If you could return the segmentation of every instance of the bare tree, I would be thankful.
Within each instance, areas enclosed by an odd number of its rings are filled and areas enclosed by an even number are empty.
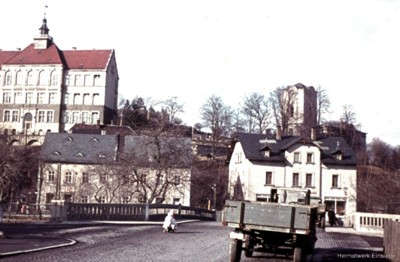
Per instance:
[[[208,98],[205,104],[201,107],[200,112],[203,122],[205,126],[210,128],[211,132],[212,152],[211,151],[213,161],[215,161],[215,154],[217,146],[222,139],[228,136],[231,130],[232,110],[229,106],[225,105],[221,97],[213,95]]]
[[[246,120],[243,119],[242,116],[240,109],[236,109],[238,110],[233,111],[233,115],[232,119],[233,123],[232,125],[233,127],[233,131],[236,132],[244,132],[245,130],[245,128],[244,128]]]
[[[171,123],[175,123],[175,118],[178,113],[183,113],[184,111],[183,106],[184,108],[184,104],[180,104],[178,101],[178,99],[175,95],[174,97],[170,97],[162,103],[165,107],[164,108],[165,110],[169,116],[169,120]]]
[[[7,139],[0,141],[0,202],[4,202],[8,201],[12,203],[14,197],[18,195],[23,189],[31,188],[35,184],[38,167],[37,148],[27,147],[21,147],[13,146],[7,143]]]
[[[244,104],[242,107],[242,112],[246,115],[249,122],[249,133],[253,132],[264,133],[268,128],[271,124],[272,111],[270,107],[269,100],[261,94],[255,92],[244,98]]]
[[[356,114],[354,110],[352,105],[345,104],[343,107],[343,110],[341,120],[346,124],[355,124],[356,122]]]
[[[281,127],[283,135],[288,135],[290,130],[289,129],[291,125],[297,122],[299,116],[295,116],[295,110],[294,106],[297,95],[297,91],[289,87],[278,87],[270,93],[270,101],[272,108],[276,126]]]
[[[317,125],[319,126],[324,122],[327,120],[324,117],[325,114],[329,113],[330,105],[330,101],[328,95],[327,90],[322,88],[321,86],[318,86],[317,90]]]

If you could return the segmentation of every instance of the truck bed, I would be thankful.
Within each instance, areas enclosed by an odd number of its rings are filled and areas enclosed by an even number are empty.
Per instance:
[[[229,227],[240,228],[248,230],[254,230],[267,231],[282,232],[300,234],[308,234],[314,225],[318,208],[312,206],[291,204],[259,202],[236,201],[227,199],[224,211],[224,221]]]

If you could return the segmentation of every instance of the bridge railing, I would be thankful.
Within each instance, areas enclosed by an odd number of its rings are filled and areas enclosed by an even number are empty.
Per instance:
[[[65,202],[61,200],[52,201],[53,205],[51,219],[53,221],[78,220],[85,220],[132,221],[160,221],[164,219],[167,213],[173,209],[176,219],[183,219],[215,220],[215,212],[210,210],[179,205],[163,204],[112,204],[90,203],[75,203]]]
[[[355,229],[356,230],[362,232],[383,233],[386,218],[387,219],[396,220],[400,220],[400,215],[385,214],[375,213],[371,213],[355,212],[353,215],[353,225]]]

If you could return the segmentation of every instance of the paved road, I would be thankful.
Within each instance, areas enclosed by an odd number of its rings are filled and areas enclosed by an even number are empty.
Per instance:
[[[160,226],[114,226],[110,225],[96,226],[89,226],[82,228],[59,228],[55,231],[42,232],[50,237],[55,235],[74,239],[78,243],[71,246],[3,258],[2,261],[26,261],[33,262],[38,261],[42,262],[51,261],[94,261],[98,262],[107,261],[209,261],[228,261],[229,243],[229,228],[222,227],[219,222],[197,222],[180,225],[177,232],[173,234],[162,233]],[[381,245],[381,238],[366,238],[361,236],[319,231],[315,255],[308,257],[308,261],[347,261],[357,255],[374,258],[381,254],[380,250],[370,248]],[[291,256],[284,253],[276,255],[272,254],[255,252],[252,258],[242,257],[242,261],[258,261],[262,260],[275,261],[291,261]]]

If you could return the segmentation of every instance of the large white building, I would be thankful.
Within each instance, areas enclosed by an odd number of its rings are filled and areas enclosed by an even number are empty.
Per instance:
[[[229,167],[229,189],[232,199],[239,194],[246,200],[255,201],[269,201],[271,197],[271,189],[275,189],[278,197],[278,202],[284,203],[295,202],[304,197],[308,189],[311,193],[311,197],[319,198],[325,203],[329,209],[333,209],[337,214],[345,216],[347,221],[356,209],[356,156],[342,137],[317,137],[309,138],[298,136],[271,137],[263,134],[247,134],[241,133],[236,136],[238,141],[235,145]]]
[[[45,132],[63,132],[70,129],[75,123],[100,124],[110,124],[116,120],[118,88],[118,72],[114,50],[60,50],[51,38],[47,24],[47,20],[43,18],[43,23],[39,30],[39,34],[34,38],[34,42],[22,50],[10,51],[0,50],[0,130],[7,134],[14,136],[13,140],[17,144],[42,144]]]

